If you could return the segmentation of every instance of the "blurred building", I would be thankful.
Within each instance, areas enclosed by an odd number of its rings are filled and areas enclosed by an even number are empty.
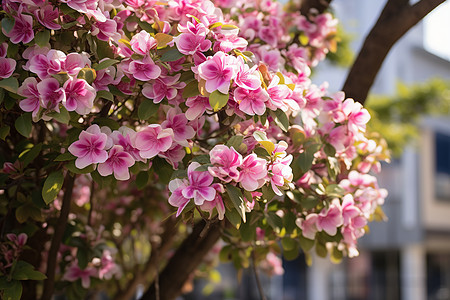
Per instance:
[[[390,221],[370,224],[370,233],[360,240],[360,257],[345,260],[342,264],[334,265],[324,259],[315,258],[312,268],[305,268],[300,261],[284,263],[286,272],[283,278],[283,297],[274,299],[344,300],[387,299],[397,300],[450,299],[450,117],[433,118],[424,116],[423,121],[417,125],[420,129],[419,143],[407,148],[402,156],[388,165],[383,165],[383,170],[379,177],[380,185],[390,192],[383,209]],[[398,80],[408,84],[420,83],[435,77],[450,79],[450,5],[447,1],[403,37],[394,47],[386,59],[370,93],[389,95],[394,93]],[[333,0],[335,12],[345,29],[354,39],[352,46],[356,54],[364,38],[375,22],[386,1],[360,0]],[[340,90],[346,77],[347,70],[334,67],[328,63],[320,66],[313,80],[316,84],[328,80],[331,92]],[[307,277],[298,275],[303,269]],[[292,282],[296,275],[298,280]]]

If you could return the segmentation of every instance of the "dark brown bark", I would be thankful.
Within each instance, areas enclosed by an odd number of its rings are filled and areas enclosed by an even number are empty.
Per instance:
[[[169,218],[164,225],[164,231],[161,235],[161,241],[159,245],[152,245],[152,252],[150,257],[142,270],[137,272],[131,281],[127,283],[125,290],[119,292],[114,296],[114,300],[132,299],[136,292],[138,285],[144,283],[150,279],[155,277],[157,273],[158,266],[158,262],[162,260],[166,253],[170,250],[172,246],[177,233],[177,226],[176,228],[177,220],[174,218]]]
[[[349,73],[343,89],[347,97],[352,98],[361,103],[364,104],[371,86],[372,86],[385,58],[392,47],[405,33],[445,0],[422,0],[411,6],[408,0],[388,0],[378,20],[366,38],[364,43]]]
[[[202,220],[194,226],[192,233],[185,239],[159,276],[158,280],[158,284],[153,283],[151,287],[146,292],[141,299],[144,300],[173,300],[179,295],[182,288],[192,274],[221,236],[221,232],[222,222],[208,223]]]
[[[318,13],[323,13],[329,6],[332,0],[302,0],[301,2],[301,6],[300,10],[302,15],[307,16],[311,11],[311,9],[315,9]]]
[[[42,295],[41,300],[50,300],[53,294],[54,290],[55,278],[55,274],[57,259],[57,254],[59,250],[60,245],[62,241],[64,233],[67,223],[68,216],[70,211],[71,201],[75,178],[75,176],[71,176],[68,172],[65,179],[64,188],[64,193],[60,215],[58,219],[54,229],[54,233],[48,255],[47,267],[46,274],[47,278],[44,282],[43,294]]]

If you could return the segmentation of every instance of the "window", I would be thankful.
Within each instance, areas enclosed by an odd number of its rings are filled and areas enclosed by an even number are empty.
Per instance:
[[[435,197],[439,200],[450,201],[450,134],[444,134],[436,131],[435,138]]]

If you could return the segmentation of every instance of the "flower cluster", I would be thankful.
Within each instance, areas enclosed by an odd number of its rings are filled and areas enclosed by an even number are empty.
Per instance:
[[[176,216],[192,222],[196,213],[210,222],[227,218],[233,226],[224,238],[233,261],[244,264],[249,255],[241,249],[262,248],[260,262],[267,255],[277,274],[281,273],[278,261],[273,256],[277,251],[276,241],[283,240],[284,255],[297,255],[301,247],[306,253],[312,249],[335,249],[330,254],[357,255],[356,245],[368,220],[377,213],[386,196],[371,173],[379,171],[380,161],[388,158],[382,141],[371,137],[365,132],[370,115],[360,104],[340,93],[329,95],[326,84],[315,86],[309,78],[312,68],[335,48],[336,22],[330,13],[305,15],[283,11],[277,1],[214,1],[176,0],[166,1],[122,0],[97,0],[25,1],[7,0],[2,2],[3,14],[0,52],[0,73],[4,111],[14,110],[17,121],[8,116],[3,119],[25,138],[32,136],[35,143],[10,141],[12,153],[2,172],[20,198],[15,205],[19,222],[37,221],[43,235],[51,235],[51,222],[44,222],[43,218],[54,216],[67,194],[64,190],[74,175],[77,213],[69,216],[71,229],[79,235],[64,239],[59,259],[63,281],[80,283],[85,289],[91,285],[91,277],[106,280],[119,271],[109,250],[88,239],[78,238],[91,228],[92,223],[109,220],[108,237],[111,244],[126,250],[121,234],[137,236],[137,223],[144,236],[162,229],[157,223],[177,208]],[[119,199],[120,204],[111,201],[101,213],[94,210],[107,197]],[[23,178],[36,178],[35,188],[20,187]],[[10,129],[2,126],[1,139],[9,139]],[[36,189],[41,189],[44,203],[37,205]],[[122,226],[116,219],[120,217],[130,223]],[[161,238],[154,238],[151,247]]]

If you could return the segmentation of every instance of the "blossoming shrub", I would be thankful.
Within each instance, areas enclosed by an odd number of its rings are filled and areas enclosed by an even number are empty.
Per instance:
[[[317,86],[311,83],[309,70],[335,48],[336,20],[328,13],[303,16],[296,12],[285,12],[277,1],[211,1],[96,0],[26,1],[2,0],[2,28],[0,53],[1,155],[4,165],[1,176],[2,254],[0,288],[5,298],[19,299],[24,285],[30,286],[29,280],[57,281],[56,288],[72,299],[79,299],[85,290],[106,284],[115,278],[118,283],[107,290],[115,294],[126,288],[136,269],[151,257],[149,250],[177,237],[163,235],[165,225],[172,222],[182,236],[189,224],[201,218],[211,222],[227,220],[223,228],[221,257],[240,267],[248,267],[250,254],[265,265],[281,253],[288,259],[295,258],[301,250],[338,261],[343,255],[357,256],[357,239],[364,235],[367,221],[382,216],[379,206],[387,195],[370,171],[379,172],[381,160],[387,159],[386,148],[380,138],[364,131],[370,115],[360,104],[340,93],[329,95],[325,85]],[[44,284],[44,295],[54,288]],[[20,254],[26,251],[36,254],[32,257]],[[175,217],[184,220],[180,224],[173,221]]]

